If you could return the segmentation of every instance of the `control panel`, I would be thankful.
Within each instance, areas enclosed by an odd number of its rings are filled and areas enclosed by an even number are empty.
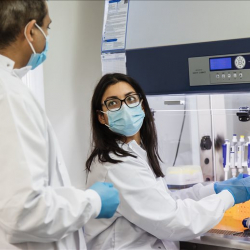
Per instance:
[[[189,67],[189,72],[190,86],[214,85],[229,84],[233,84],[250,83],[250,53],[245,53],[241,54],[237,54],[214,56],[198,57],[190,58],[188,59]]]

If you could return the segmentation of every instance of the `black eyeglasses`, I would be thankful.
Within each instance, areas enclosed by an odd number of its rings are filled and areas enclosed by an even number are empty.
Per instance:
[[[105,106],[106,106],[108,110],[112,112],[117,111],[121,109],[123,101],[129,108],[133,108],[136,107],[140,104],[141,100],[142,99],[140,94],[139,93],[137,94],[132,94],[127,96],[122,100],[118,98],[114,98],[106,100],[104,102]]]

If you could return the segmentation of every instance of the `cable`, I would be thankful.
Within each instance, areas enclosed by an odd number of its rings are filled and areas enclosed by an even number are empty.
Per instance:
[[[177,147],[176,152],[175,158],[174,161],[173,166],[175,166],[176,160],[178,155],[180,144],[181,139],[183,131],[184,123],[185,123],[186,111],[186,98],[185,96],[184,111],[183,120],[182,124],[179,138]]]

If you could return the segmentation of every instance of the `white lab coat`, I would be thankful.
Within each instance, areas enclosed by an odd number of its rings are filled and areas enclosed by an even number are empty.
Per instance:
[[[93,190],[81,191],[72,186],[54,133],[44,111],[28,89],[21,81],[13,69],[14,62],[0,54],[0,153],[0,249],[26,249],[35,250],[44,249],[48,250],[57,249],[86,249],[82,227],[90,218],[94,218],[99,214],[101,207],[101,201],[99,195]],[[19,70],[18,74],[23,74]]]
[[[86,224],[84,232],[88,250],[127,249],[141,250],[158,249],[167,249],[171,250],[178,249],[178,241],[189,240],[206,232],[218,223],[222,219],[224,212],[234,204],[234,199],[230,192],[226,191],[216,194],[215,193],[212,185],[205,186],[198,184],[188,189],[170,193],[162,178],[156,178],[148,163],[146,153],[134,140],[127,144],[118,144],[126,150],[137,156],[137,158],[129,157],[118,157],[111,153],[112,158],[124,161],[118,164],[104,163],[99,163],[97,158],[92,165],[87,181],[87,187],[98,181],[105,181],[113,183],[115,187],[119,190],[120,198],[120,204],[116,213],[111,219],[91,220]]]

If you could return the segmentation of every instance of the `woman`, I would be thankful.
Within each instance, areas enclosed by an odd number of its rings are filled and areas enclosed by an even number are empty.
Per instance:
[[[153,118],[146,97],[141,88],[131,77],[121,74],[107,74],[100,80],[95,89],[92,101],[91,111],[93,138],[93,147],[92,152],[86,163],[88,174],[87,183],[88,187],[97,181],[110,182],[119,190],[121,202],[115,215],[110,219],[90,220],[84,230],[88,248],[93,250],[110,249],[140,249],[144,250],[151,249],[178,249],[178,241],[191,239],[204,233],[216,225],[222,218],[225,211],[240,200],[234,201],[234,192],[228,187],[230,183],[216,186],[216,194],[213,185],[204,186],[198,184],[188,189],[172,193],[168,189],[163,179],[164,175],[161,170],[159,162],[160,158],[157,149],[157,138]],[[241,202],[249,198],[243,197]]]

